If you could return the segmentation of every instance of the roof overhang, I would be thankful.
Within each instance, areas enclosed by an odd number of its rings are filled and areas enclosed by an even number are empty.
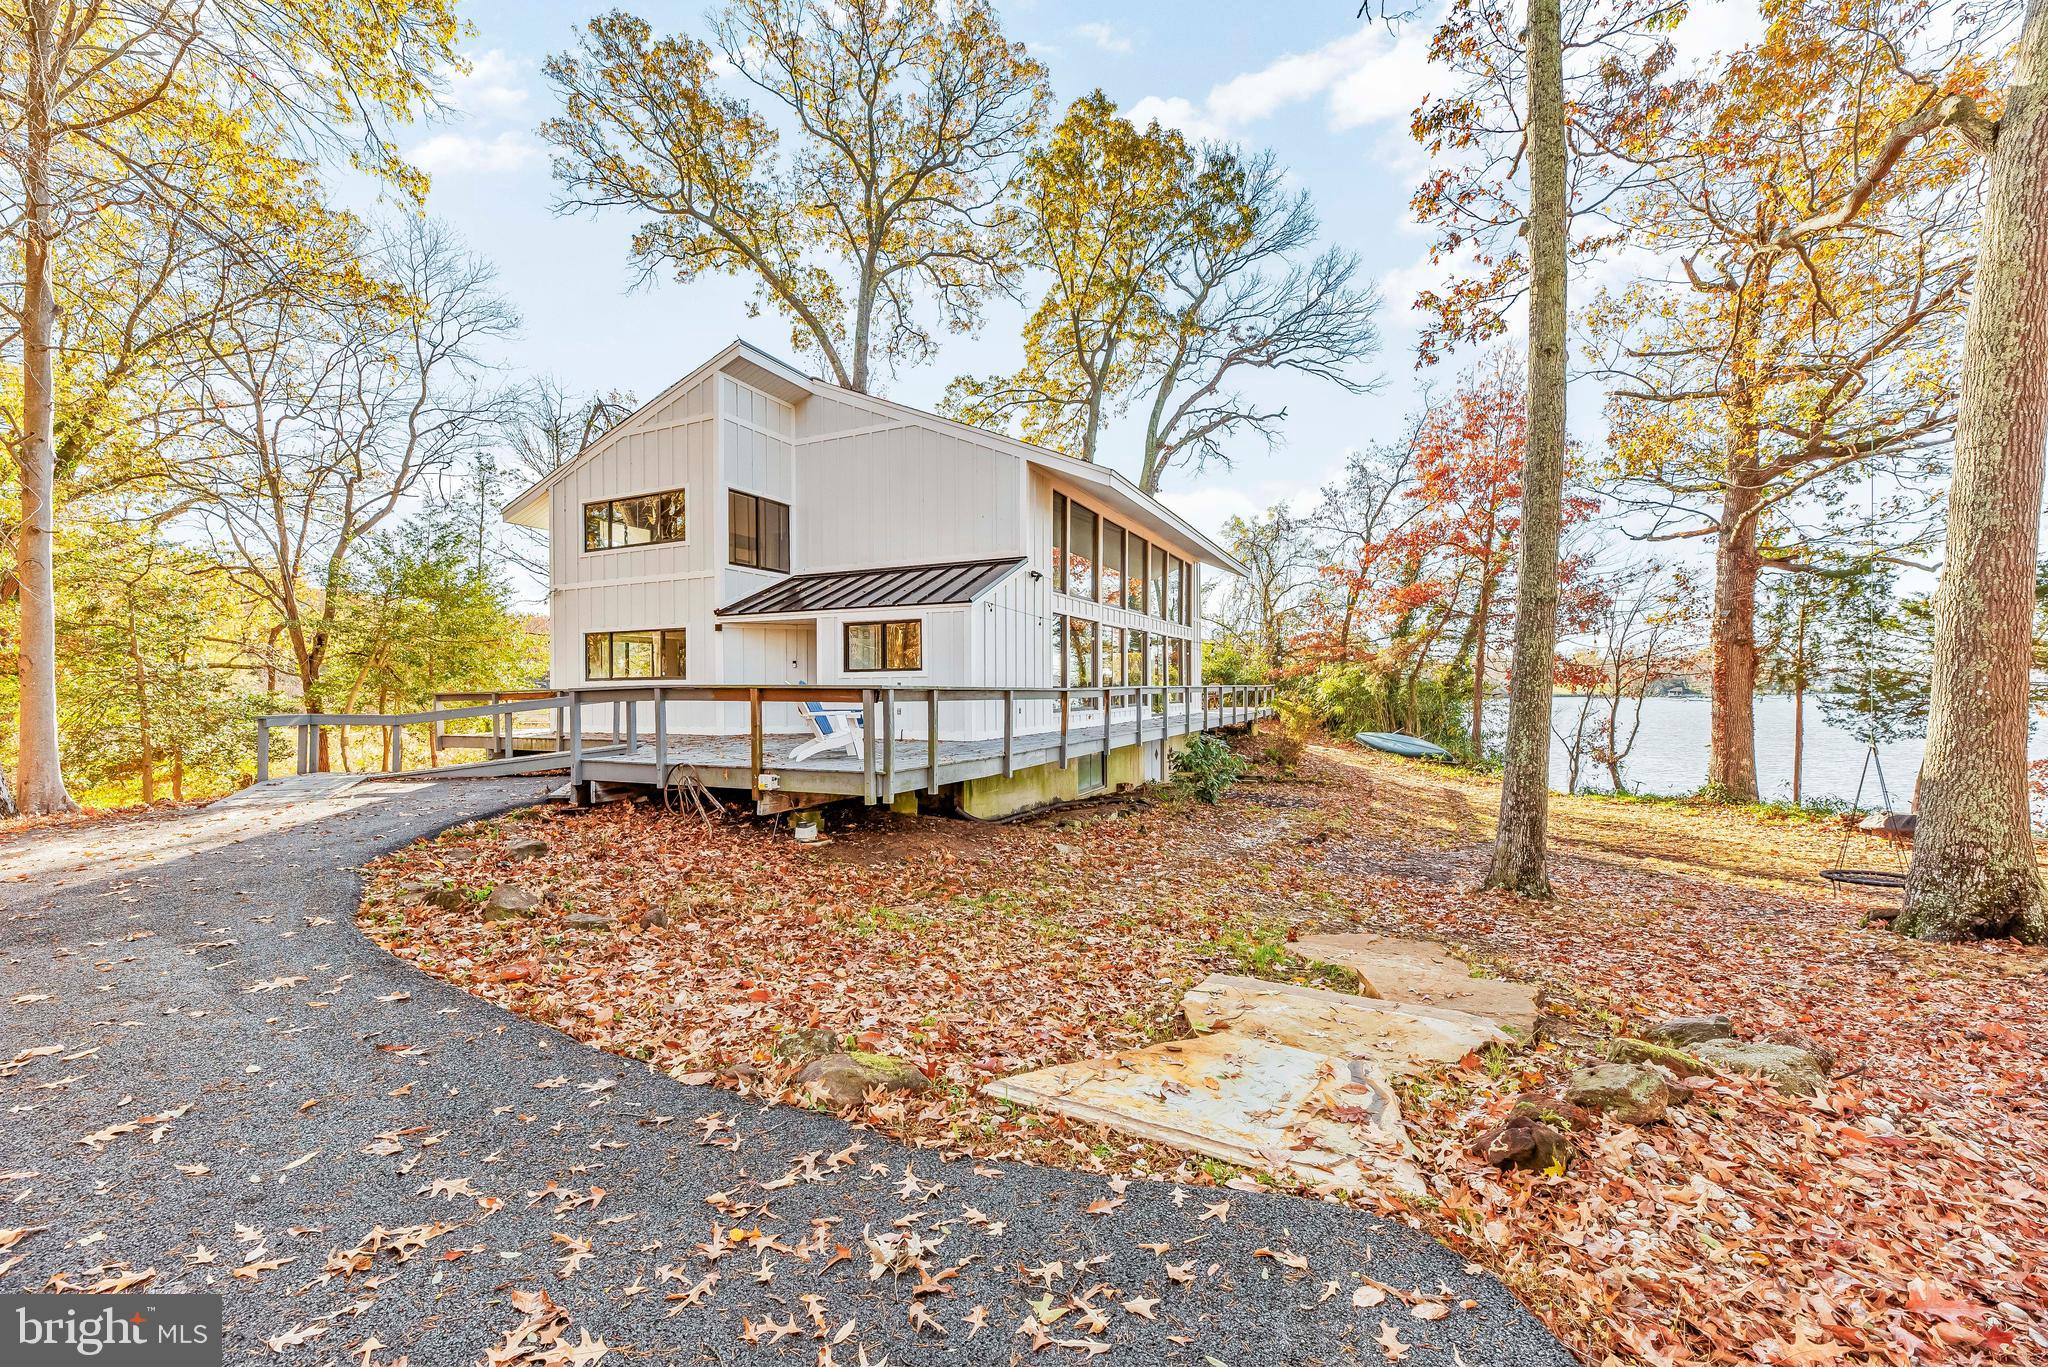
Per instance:
[[[1157,499],[1143,493],[1135,484],[1114,469],[1032,446],[1026,458],[1033,465],[1070,484],[1086,486],[1092,499],[1130,520],[1163,523],[1195,553],[1200,562],[1241,577],[1248,577],[1248,568],[1218,542],[1200,532]]]

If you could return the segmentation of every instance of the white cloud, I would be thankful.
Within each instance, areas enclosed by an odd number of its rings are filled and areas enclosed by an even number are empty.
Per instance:
[[[508,130],[489,138],[446,132],[431,137],[411,149],[407,155],[412,163],[431,174],[496,174],[517,171],[541,155],[539,146],[523,131]]]
[[[1117,31],[1112,25],[1100,22],[1087,22],[1075,26],[1072,31],[1074,35],[1089,42],[1102,51],[1118,55],[1130,54],[1133,50],[1133,43],[1131,39]]]
[[[1285,55],[1254,71],[1244,73],[1212,87],[1199,105],[1182,97],[1149,96],[1137,102],[1130,111],[1135,121],[1153,117],[1194,137],[1225,138],[1240,136],[1247,126],[1271,117],[1290,105],[1320,101],[1332,129],[1347,130],[1407,115],[1429,89],[1426,34],[1415,25],[1395,37],[1377,25],[1356,30],[1311,51]]]
[[[516,118],[522,116],[530,96],[527,80],[530,64],[498,49],[469,54],[470,70],[451,79],[449,103],[467,115],[486,118]]]

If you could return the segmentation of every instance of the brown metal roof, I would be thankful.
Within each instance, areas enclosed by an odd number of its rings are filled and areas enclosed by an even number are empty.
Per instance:
[[[856,610],[963,603],[971,601],[1025,563],[1024,556],[795,575],[716,610],[720,617]]]

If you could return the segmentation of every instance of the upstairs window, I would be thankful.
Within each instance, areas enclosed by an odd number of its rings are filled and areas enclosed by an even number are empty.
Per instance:
[[[1095,565],[1097,550],[1098,517],[1095,513],[1081,506],[1073,505],[1069,525],[1067,591],[1075,596],[1093,600],[1096,588]]]
[[[1149,611],[1151,615],[1163,618],[1166,614],[1167,553],[1161,546],[1153,545],[1150,551],[1148,586]]]
[[[644,495],[584,504],[584,542],[586,552],[682,541],[686,536],[685,495],[684,490],[672,490]]]
[[[780,573],[790,572],[790,510],[788,505],[758,495],[729,490],[730,564]]]
[[[1146,610],[1146,588],[1148,557],[1148,543],[1142,538],[1131,532],[1127,539],[1126,572],[1124,578],[1125,600],[1123,606],[1130,610],[1142,613]]]
[[[1052,501],[1052,523],[1051,568],[1054,592],[1067,592],[1067,566],[1065,558],[1069,502],[1064,494],[1054,493]]]
[[[686,677],[686,631],[682,628],[585,633],[586,679],[593,681],[642,679],[681,679]]]
[[[1185,623],[1185,589],[1184,563],[1176,557],[1168,556],[1165,618],[1176,623]]]
[[[846,623],[845,628],[845,667],[848,672],[915,671],[922,669],[921,648],[921,622],[914,620]]]

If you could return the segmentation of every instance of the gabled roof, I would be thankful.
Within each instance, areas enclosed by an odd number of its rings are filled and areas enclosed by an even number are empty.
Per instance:
[[[1226,549],[1114,469],[1049,450],[996,431],[966,424],[882,397],[848,389],[805,374],[794,365],[737,338],[504,506],[505,520],[524,525],[545,525],[544,494],[574,470],[589,462],[617,439],[630,434],[644,417],[673,400],[709,373],[722,371],[793,404],[812,394],[828,395],[840,401],[937,430],[1016,456],[1058,477],[1088,486],[1091,494],[1126,518],[1156,520],[1206,563],[1245,578],[1249,570]]]
[[[1026,563],[1024,556],[993,559],[851,570],[794,575],[715,611],[722,617],[772,615],[970,603]]]

